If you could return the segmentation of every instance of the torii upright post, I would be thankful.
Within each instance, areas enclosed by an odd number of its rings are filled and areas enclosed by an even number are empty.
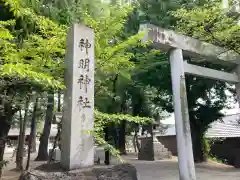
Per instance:
[[[177,138],[178,159],[179,163],[179,170],[180,180],[195,180],[196,178],[194,164],[192,147],[191,132],[190,128],[189,119],[187,99],[185,80],[185,76],[183,58],[182,50],[175,48],[169,51],[170,57],[171,73],[172,83],[173,95],[174,109]]]

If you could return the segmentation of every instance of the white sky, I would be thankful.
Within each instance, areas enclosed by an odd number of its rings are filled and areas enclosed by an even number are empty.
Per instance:
[[[240,113],[240,111],[238,103],[232,105],[235,107],[231,109],[225,109],[224,108],[223,113],[227,115],[233,114]],[[170,116],[167,118],[161,121],[163,124],[175,124],[174,114],[172,112],[171,116]]]
[[[240,113],[240,110],[238,102],[235,102],[234,97],[234,96],[230,91],[226,90],[225,91],[225,92],[228,97],[227,104],[231,106],[233,108],[229,109],[223,109],[222,112],[226,115],[228,115]],[[174,112],[173,114],[172,112],[171,116],[170,116],[167,118],[163,120],[160,121],[164,124],[175,124]],[[229,86],[231,86],[230,84]],[[212,93],[214,93],[213,91]]]

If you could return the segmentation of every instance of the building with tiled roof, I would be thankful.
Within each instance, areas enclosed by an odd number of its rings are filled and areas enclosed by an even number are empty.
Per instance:
[[[230,115],[226,116],[219,120],[212,123],[206,133],[206,137],[209,138],[225,138],[240,137],[240,114],[232,114],[234,115]]]
[[[236,114],[228,115],[219,120],[214,122],[209,125],[209,128],[204,136],[210,139],[213,138],[225,138],[227,142],[231,140],[231,142],[234,142],[239,139],[240,141],[240,113]],[[168,126],[168,127],[165,131],[155,133],[159,141],[172,152],[173,155],[177,155],[177,148],[176,135],[175,124],[164,124]],[[231,146],[233,146],[232,143]]]

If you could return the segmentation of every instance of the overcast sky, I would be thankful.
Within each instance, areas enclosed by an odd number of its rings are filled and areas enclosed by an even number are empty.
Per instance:
[[[231,109],[225,109],[224,108],[223,113],[227,115],[233,114],[240,113],[240,111],[238,103],[232,105],[235,106]],[[172,115],[164,120],[160,121],[164,124],[175,124],[174,114],[172,114]]]

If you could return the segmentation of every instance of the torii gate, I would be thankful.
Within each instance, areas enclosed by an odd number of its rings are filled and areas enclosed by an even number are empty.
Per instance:
[[[192,146],[191,133],[189,121],[189,117],[185,81],[185,73],[223,81],[236,84],[237,96],[240,97],[240,55],[234,52],[227,51],[224,49],[205,42],[200,41],[190,37],[178,34],[173,31],[168,30],[149,24],[144,24],[140,26],[140,31],[147,31],[143,39],[144,42],[148,41],[152,41],[152,46],[157,49],[161,49],[162,51],[169,52],[170,56],[169,56],[171,68],[171,73],[173,94],[174,110],[176,127],[178,158],[180,180],[196,180]],[[225,72],[189,64],[183,60],[183,56],[185,56],[204,59],[204,60],[223,65],[232,67],[233,73]],[[238,103],[240,101],[238,97]]]

